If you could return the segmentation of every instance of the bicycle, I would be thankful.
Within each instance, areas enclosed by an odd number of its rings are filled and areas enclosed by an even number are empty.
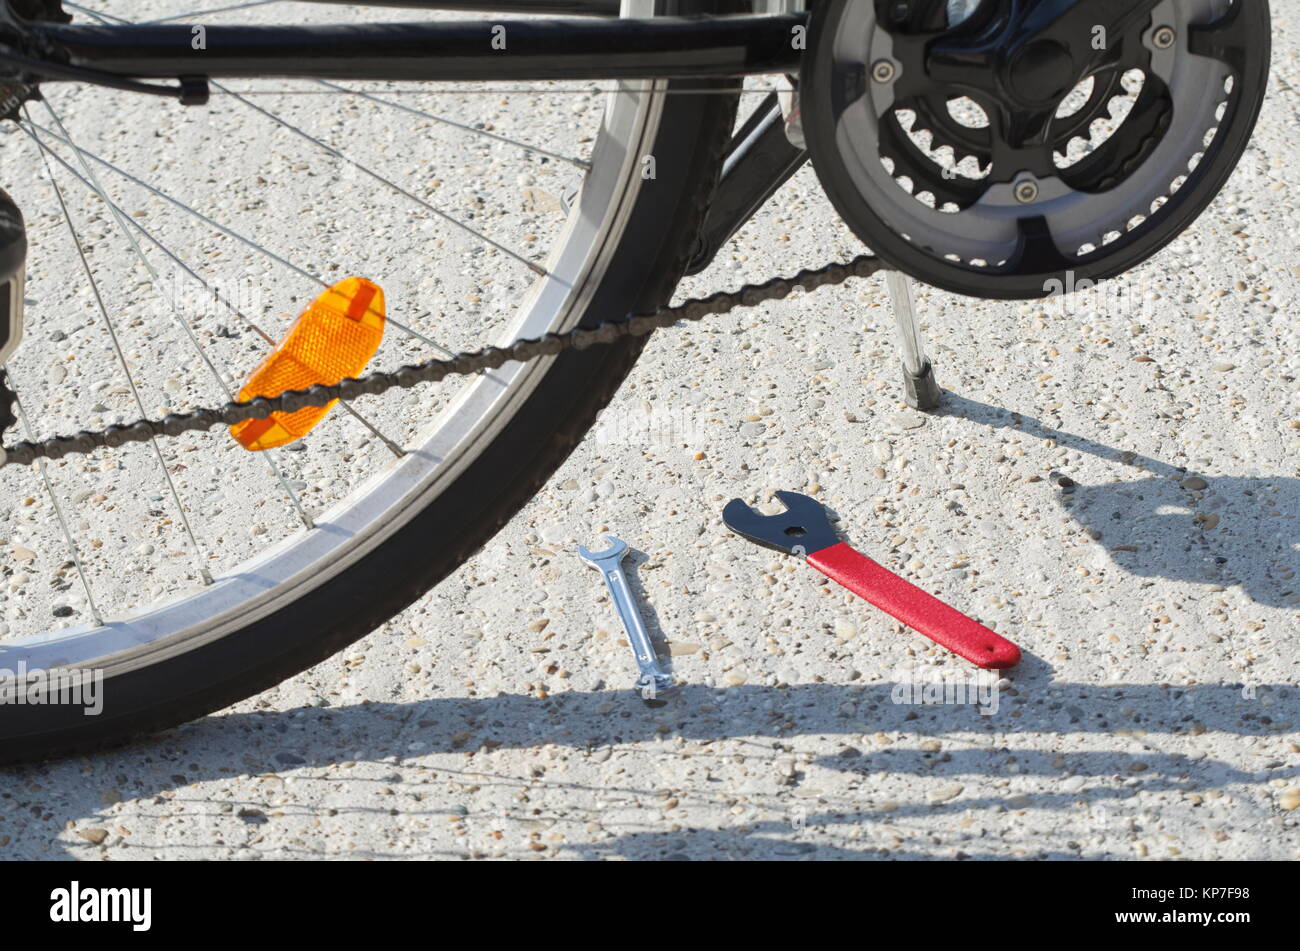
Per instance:
[[[12,609],[0,652],[0,759],[32,758],[83,749],[192,719],[255,694],[332,655],[404,609],[482,547],[542,486],[583,437],[629,371],[652,330],[887,269],[963,295],[1021,300],[1127,273],[1186,231],[1217,195],[1242,157],[1259,114],[1269,67],[1270,24],[1267,0],[909,0],[813,0],[391,0],[367,5],[315,0],[307,23],[200,24],[209,13],[261,18],[276,0],[255,0],[194,12],[132,3],[132,17],[81,1],[5,0],[0,15],[0,118],[7,119],[5,183],[0,199],[0,357],[6,365],[3,491],[15,500],[6,573]],[[300,259],[364,261],[393,242],[382,226],[369,233],[368,195],[394,193],[439,249],[464,250],[475,270],[424,276],[443,309],[467,316],[432,328],[421,314],[388,322],[400,342],[380,351],[385,370],[241,402],[230,387],[267,334],[247,311],[265,312],[163,238],[213,259],[236,247],[282,277],[251,282],[291,302],[294,287],[331,286]],[[810,159],[833,206],[874,256],[675,307],[667,306],[683,274],[701,272],[751,216]],[[430,153],[485,176],[456,208],[442,198],[442,177],[409,186],[394,180],[381,114],[413,121]],[[210,428],[339,402],[308,452],[249,454]],[[102,675],[104,711],[93,718],[74,705],[20,703],[31,672]],[[195,162],[183,196],[123,166],[120,155],[153,161],[162,130],[221,159]],[[431,112],[412,91],[429,82],[453,88],[446,101],[498,104],[481,122]],[[301,100],[337,96],[342,137],[308,131]],[[95,427],[61,438],[32,423],[42,373],[51,412]],[[106,286],[97,263],[110,239],[122,245],[139,284]],[[265,124],[262,145],[193,118],[230,111]],[[14,540],[26,512],[41,512],[59,555]],[[341,219],[309,231],[320,195],[303,191],[308,175],[322,175]],[[486,336],[476,326],[499,292],[511,314],[491,331],[499,346],[458,353]],[[914,401],[934,387],[918,340],[905,350]],[[505,153],[519,163],[524,212],[499,201]],[[70,274],[85,282],[87,324],[60,317]],[[96,234],[80,230],[67,197],[82,188],[99,212]],[[233,196],[246,213],[265,205],[258,237],[220,210]],[[373,22],[367,6],[441,13],[409,23]],[[202,239],[152,226],[152,208],[195,222]],[[156,313],[114,300],[146,284],[165,299]],[[286,141],[325,159],[316,173],[276,154]],[[765,99],[737,126],[746,79],[762,78]],[[269,512],[237,539],[229,487],[240,511]],[[503,111],[520,103],[556,118],[544,128]],[[63,113],[89,113],[95,128],[76,138]],[[126,472],[109,495],[83,472]],[[102,118],[150,101],[141,123]],[[534,232],[547,214],[558,222],[549,248]],[[509,240],[475,225],[483,217],[505,220]],[[72,339],[74,352],[49,360],[42,347]],[[31,576],[49,571],[52,591],[37,592]],[[63,381],[102,373],[86,392]],[[110,181],[150,207],[130,209]],[[137,23],[141,6],[167,15]],[[277,231],[290,250],[266,246]]]

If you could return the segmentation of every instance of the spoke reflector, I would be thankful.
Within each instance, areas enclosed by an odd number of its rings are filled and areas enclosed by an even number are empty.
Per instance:
[[[256,369],[237,397],[242,401],[260,397],[275,397],[286,391],[304,389],[317,384],[334,385],[344,379],[360,375],[381,344],[385,322],[385,304],[382,289],[364,278],[354,277],[342,281],[320,295],[295,321],[285,338]],[[229,428],[233,437],[247,450],[258,451],[279,447],[302,438],[316,426],[334,406],[334,402],[323,408],[310,407],[291,413],[274,413],[268,418],[245,421]]]

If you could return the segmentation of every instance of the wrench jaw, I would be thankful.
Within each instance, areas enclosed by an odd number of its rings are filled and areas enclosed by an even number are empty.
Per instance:
[[[580,545],[578,549],[579,556],[588,565],[599,570],[607,570],[606,565],[613,567],[619,565],[629,550],[629,546],[621,540],[613,536],[605,536],[606,543],[611,546],[607,551],[599,553],[592,553]]]
[[[809,555],[839,543],[839,538],[823,506],[809,497],[793,492],[778,490],[775,495],[787,508],[786,512],[770,516],[766,516],[756,511],[741,499],[734,499],[723,509],[723,522],[735,533],[760,546],[805,558]]]

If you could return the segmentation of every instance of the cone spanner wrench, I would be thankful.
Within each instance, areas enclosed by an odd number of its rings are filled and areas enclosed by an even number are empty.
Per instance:
[[[735,533],[759,545],[802,557],[814,568],[919,633],[982,668],[1003,669],[1017,666],[1022,653],[1013,643],[866,557],[838,538],[825,507],[809,497],[789,491],[777,491],[776,496],[788,507],[786,512],[766,517],[738,498],[731,501],[722,512],[725,524]]]

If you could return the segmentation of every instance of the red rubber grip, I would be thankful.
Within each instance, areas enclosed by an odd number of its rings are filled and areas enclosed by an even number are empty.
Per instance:
[[[1020,661],[1022,653],[1016,645],[893,573],[855,550],[844,541],[808,556],[806,561],[825,575],[906,625],[980,667],[988,669],[1014,668]]]

